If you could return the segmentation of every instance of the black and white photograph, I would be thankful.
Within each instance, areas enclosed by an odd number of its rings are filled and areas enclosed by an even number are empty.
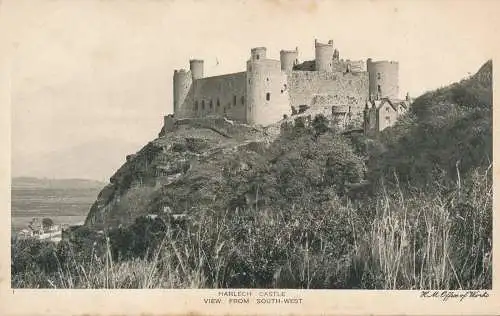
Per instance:
[[[59,1],[40,0],[34,1],[5,1],[0,5],[9,28],[7,49],[11,53],[7,70],[10,106],[10,229],[10,280],[11,290],[142,289],[216,289],[212,298],[231,303],[289,303],[280,290],[414,290],[423,299],[441,291],[468,291],[470,297],[485,295],[493,288],[493,49],[494,1],[367,1]]]

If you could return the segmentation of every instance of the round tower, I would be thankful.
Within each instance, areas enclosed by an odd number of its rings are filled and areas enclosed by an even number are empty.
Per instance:
[[[369,74],[369,95],[372,100],[383,98],[398,99],[399,97],[399,66],[398,62],[392,61],[380,61],[374,62],[370,57],[367,61],[367,70]]]
[[[204,61],[202,60],[196,59],[192,59],[189,61],[190,65],[190,70],[192,75],[192,79],[194,80],[203,78]]]
[[[293,70],[293,66],[297,64],[298,62],[298,48],[297,46],[295,50],[281,50],[280,53],[281,70],[284,71],[288,72]]]
[[[192,82],[192,78],[190,73],[183,69],[179,70],[175,70],[173,77],[173,112],[176,117],[182,116],[182,106],[189,91]]]
[[[318,42],[319,41],[315,40],[315,71],[325,71],[332,72],[332,63],[334,51],[333,45],[333,41],[331,40],[326,44]]]
[[[257,53],[262,54],[262,51],[257,52],[253,50],[251,59],[247,61],[246,84],[246,123],[266,125],[280,120],[285,114],[289,115],[291,111],[290,108],[287,87],[287,75],[281,69],[281,62],[277,60],[267,59],[262,59],[262,55],[257,60]]]

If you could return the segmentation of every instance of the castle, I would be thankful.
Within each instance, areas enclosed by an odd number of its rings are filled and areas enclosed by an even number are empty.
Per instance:
[[[377,115],[382,100],[388,100],[390,105],[404,103],[403,107],[391,106],[397,115],[401,114],[402,108],[408,109],[409,100],[399,100],[398,73],[399,63],[394,61],[377,61],[367,60],[365,69],[363,61],[354,61],[339,59],[339,50],[334,48],[332,39],[326,43],[321,43],[315,40],[315,60],[298,63],[299,50],[280,50],[280,60],[267,58],[266,47],[252,47],[245,71],[210,77],[204,77],[204,61],[197,59],[191,59],[189,72],[183,69],[173,71],[173,109],[175,119],[192,118],[212,116],[223,116],[229,119],[249,124],[268,125],[308,109],[319,111],[328,114],[332,117],[341,116],[347,117],[365,127],[365,131],[376,129],[380,130],[395,123],[392,114],[388,124]],[[166,116],[165,127],[168,120],[172,120],[172,116]]]

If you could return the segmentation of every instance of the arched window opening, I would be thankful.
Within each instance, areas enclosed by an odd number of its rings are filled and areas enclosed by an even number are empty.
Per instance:
[[[241,105],[244,105],[245,103],[245,97],[243,96],[241,96]]]
[[[271,94],[270,93],[266,93],[266,100],[269,101],[270,101],[270,98]]]
[[[205,110],[205,102],[206,101],[202,100],[202,110]]]

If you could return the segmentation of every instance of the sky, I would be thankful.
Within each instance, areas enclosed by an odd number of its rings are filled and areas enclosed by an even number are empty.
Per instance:
[[[279,59],[280,49],[299,49],[299,61],[314,59],[314,38],[325,43],[331,38],[343,59],[399,60],[400,93],[414,96],[459,80],[477,71],[482,64],[493,56],[491,25],[495,18],[494,1],[258,1],[243,1],[79,0],[73,1],[51,0],[4,0],[0,6],[0,16],[6,25],[9,52],[12,176],[33,176],[55,178],[87,178],[106,181],[125,160],[126,155],[135,152],[158,135],[162,124],[162,117],[172,111],[172,78],[174,69],[189,68],[189,58],[205,59],[205,76],[243,71],[252,47],[265,46],[269,58]]]

